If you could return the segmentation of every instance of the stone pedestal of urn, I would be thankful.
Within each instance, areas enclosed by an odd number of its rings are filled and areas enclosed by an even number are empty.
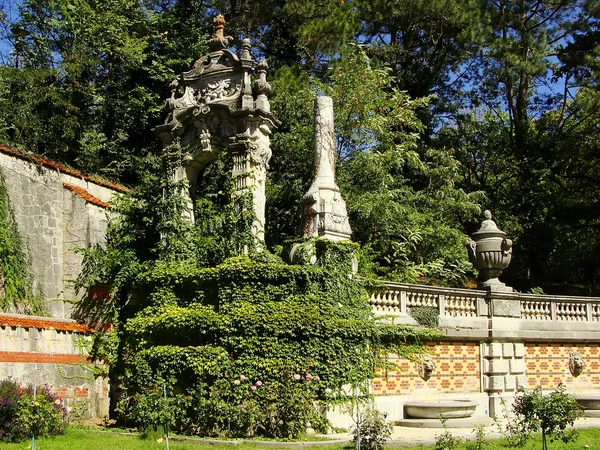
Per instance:
[[[492,219],[492,215],[490,211],[485,211],[484,215],[485,219],[478,231],[472,235],[472,240],[468,241],[466,245],[471,263],[479,271],[478,284],[478,288],[498,292],[513,292],[512,288],[507,286],[498,279],[504,269],[507,268],[511,260],[512,252],[512,241],[505,238],[506,234],[498,228],[496,224]]]

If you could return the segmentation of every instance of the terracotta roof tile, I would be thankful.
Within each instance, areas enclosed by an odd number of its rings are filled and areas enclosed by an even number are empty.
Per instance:
[[[63,186],[67,189],[72,191],[76,194],[83,198],[89,203],[93,204],[97,206],[109,209],[111,208],[111,205],[96,197],[91,194],[86,190],[80,187],[64,182],[63,181]]]
[[[46,167],[57,170],[62,173],[91,182],[104,187],[128,194],[131,190],[119,184],[103,180],[85,175],[78,171],[70,168],[46,158],[28,153],[24,153],[15,149],[10,148],[4,145],[0,145],[0,152],[28,161],[38,163]]]
[[[0,315],[0,326],[5,326],[29,328],[44,329],[55,329],[59,331],[69,331],[83,333],[90,333],[94,331],[85,324],[79,323],[72,321],[66,321],[49,318],[14,316],[8,316]]]

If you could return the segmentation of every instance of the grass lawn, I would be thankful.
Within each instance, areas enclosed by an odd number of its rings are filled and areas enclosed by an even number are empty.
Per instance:
[[[166,450],[166,442],[157,442],[159,435],[144,439],[137,436],[125,436],[114,433],[99,433],[73,427],[69,427],[65,435],[48,438],[36,439],[36,450],[159,450]],[[176,442],[172,440],[169,443],[170,450],[202,450],[206,449],[217,450],[256,450],[262,448],[260,444],[252,445],[216,445],[208,443],[198,443]],[[30,448],[31,441],[17,443],[0,443],[0,450],[25,450]],[[342,445],[329,445],[324,447],[330,450],[340,450],[346,448]]]
[[[113,433],[98,433],[76,428],[69,428],[65,435],[46,439],[36,440],[36,450],[157,450],[166,448],[165,442],[157,442],[158,436],[145,439],[135,436],[124,436]],[[559,442],[549,443],[550,450],[573,450],[600,449],[600,428],[579,430],[577,441],[566,444]],[[251,445],[215,445],[207,443],[186,443],[170,441],[170,450],[204,450],[223,450],[227,449],[252,450],[263,448],[259,443]],[[25,450],[30,448],[30,442],[22,442],[15,444],[0,443],[0,449],[13,450]],[[528,443],[521,449],[525,450],[541,450],[541,440],[539,435],[532,437]],[[489,445],[484,448],[487,450],[506,450],[507,448],[502,440],[491,440]],[[354,446],[340,445],[317,446],[305,448],[324,450],[324,449],[333,450],[352,449]],[[412,446],[409,450],[433,450],[433,446]],[[463,443],[459,448],[463,450],[475,449],[474,443]],[[278,448],[270,446],[275,443],[270,443],[269,448]],[[398,446],[397,442],[394,447]]]

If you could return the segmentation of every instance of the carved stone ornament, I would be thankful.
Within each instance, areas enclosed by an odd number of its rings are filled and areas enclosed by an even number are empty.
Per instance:
[[[304,237],[312,236],[337,241],[350,239],[352,231],[349,223],[346,205],[335,179],[335,154],[334,131],[333,104],[331,97],[320,96],[315,99],[315,179],[303,199],[304,207]]]
[[[585,362],[583,357],[580,353],[576,352],[569,353],[569,369],[571,373],[575,378],[582,374],[585,367]]]
[[[433,373],[435,369],[435,365],[433,359],[431,355],[426,354],[421,356],[417,363],[417,369],[420,377],[425,381],[429,380]]]
[[[479,288],[497,291],[511,292],[514,290],[507,286],[498,279],[502,272],[510,264],[512,253],[512,240],[505,238],[506,234],[498,228],[496,224],[492,219],[492,215],[490,211],[485,211],[484,216],[485,217],[478,231],[473,234],[472,239],[466,243],[466,245],[470,260],[474,267],[479,272],[478,283]]]
[[[250,39],[243,39],[240,56],[229,49],[230,37],[224,34],[225,19],[221,14],[215,18],[215,34],[206,42],[211,52],[198,59],[190,70],[182,74],[180,82],[171,82],[171,96],[166,102],[167,116],[165,122],[152,131],[162,139],[164,148],[175,142],[179,142],[186,153],[184,157],[184,167],[176,172],[176,177],[189,181],[188,203],[191,211],[198,186],[198,181],[206,167],[217,159],[220,153],[227,152],[234,156],[230,175],[236,179],[234,196],[252,191],[253,208],[256,218],[252,228],[258,241],[262,241],[265,227],[265,190],[267,171],[271,156],[270,135],[281,124],[270,111],[269,99],[271,88],[267,80],[267,62],[257,62],[252,57]]]

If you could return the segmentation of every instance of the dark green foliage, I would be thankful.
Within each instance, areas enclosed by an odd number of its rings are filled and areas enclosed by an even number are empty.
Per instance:
[[[271,143],[273,150],[266,190],[268,200],[266,208],[266,241],[269,246],[280,245],[289,240],[295,240],[299,234],[303,212],[301,201],[303,196],[309,188],[314,174],[313,137],[314,120],[313,111],[314,94],[311,90],[309,77],[303,72],[285,67],[277,71],[273,83],[274,95],[272,101],[272,110],[277,114],[283,125],[273,136]]]
[[[518,422],[522,435],[527,436],[532,432],[541,432],[543,450],[548,450],[547,438],[551,442],[558,440],[566,443],[575,440],[575,431],[573,427],[575,420],[582,416],[582,408],[577,402],[573,395],[567,393],[565,386],[561,384],[557,389],[548,394],[544,395],[541,388],[531,391],[521,390],[521,395],[516,397],[513,409],[518,418]]]
[[[32,291],[28,267],[23,250],[21,241],[10,205],[3,177],[0,175],[0,311],[42,315],[45,312],[40,299]]]
[[[418,324],[429,327],[437,327],[439,322],[439,309],[432,307],[411,307],[409,310],[409,314],[413,317]]]
[[[0,440],[4,442],[17,442],[30,439],[32,435],[39,437],[50,436],[64,433],[66,426],[67,410],[61,399],[54,394],[46,387],[39,387],[34,398],[34,390],[32,386],[24,387],[9,379],[0,381]]]
[[[13,51],[7,65],[0,67],[0,101],[3,107],[0,116],[0,140],[75,166],[85,172],[120,178],[124,182],[138,181],[138,172],[143,171],[144,155],[158,152],[159,144],[149,130],[160,122],[168,83],[188,67],[204,50],[204,23],[200,15],[201,5],[181,0],[166,9],[161,2],[138,2],[131,0],[84,1],[58,0],[28,0],[19,4],[15,22],[10,24],[7,38]]]

